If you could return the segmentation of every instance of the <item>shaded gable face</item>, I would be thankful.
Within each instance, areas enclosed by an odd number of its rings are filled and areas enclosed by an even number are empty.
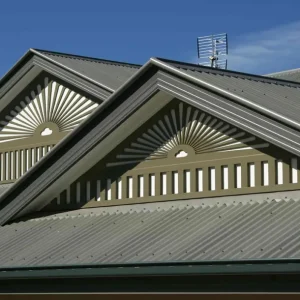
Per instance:
[[[0,174],[0,182],[3,183],[13,182],[21,176],[52,149],[59,141],[82,122],[85,118],[89,116],[99,104],[91,100],[86,96],[82,95],[79,90],[43,72],[39,77],[34,80],[0,113],[0,121],[1,125],[0,132],[0,163],[1,167]]]
[[[173,99],[125,139],[107,155],[97,163],[87,172],[76,180],[61,193],[47,206],[44,210],[99,206],[105,206],[184,199],[266,192],[275,190],[290,189],[298,188],[298,178],[297,159],[293,156],[267,142],[216,117],[177,99]]]

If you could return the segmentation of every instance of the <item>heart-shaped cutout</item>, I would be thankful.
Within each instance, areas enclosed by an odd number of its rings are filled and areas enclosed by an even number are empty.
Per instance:
[[[46,136],[51,135],[53,131],[49,128],[45,128],[41,133],[41,136]]]
[[[179,152],[175,154],[175,157],[178,158],[182,158],[188,156],[188,153],[182,150],[179,151]]]

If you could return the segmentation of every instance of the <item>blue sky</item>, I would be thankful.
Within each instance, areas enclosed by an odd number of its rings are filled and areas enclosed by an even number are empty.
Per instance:
[[[207,0],[180,0],[153,0],[149,1],[141,0],[121,0],[99,1],[84,0],[80,1],[60,0],[43,1],[31,0],[12,0],[1,2],[0,15],[0,77],[5,74],[22,55],[30,48],[37,48],[102,58],[143,64],[151,57],[156,56],[197,63],[196,42],[197,36],[206,35],[213,33],[227,32],[229,37],[229,69],[252,73],[263,74],[300,67],[300,19],[299,15],[300,3],[295,0],[252,0],[248,1],[240,0],[215,1]]]

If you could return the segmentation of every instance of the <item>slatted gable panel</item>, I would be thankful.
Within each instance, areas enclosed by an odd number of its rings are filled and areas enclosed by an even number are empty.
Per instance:
[[[1,115],[0,126],[0,183],[6,183],[15,181],[51,150],[51,148],[94,111],[98,104],[61,83],[46,76],[38,80],[38,83],[31,85],[31,89],[25,91],[15,99],[8,109]]]
[[[182,102],[174,100],[166,106],[123,142],[101,161],[67,188],[69,197],[65,198],[63,193],[58,195],[46,209],[61,207],[104,206],[134,203],[230,195],[297,189],[300,187],[299,178],[299,163],[298,158],[236,127]]]
[[[189,146],[195,154],[236,151],[263,148],[268,147],[268,143],[264,143],[255,137],[208,114],[181,102],[176,105],[159,118],[158,120],[139,137],[121,152],[123,153],[116,155],[116,162],[108,163],[108,166],[135,163],[147,160],[166,158],[174,155],[173,150],[178,148],[178,152],[174,154],[176,158],[186,157],[189,154],[183,150],[180,150],[182,146]]]

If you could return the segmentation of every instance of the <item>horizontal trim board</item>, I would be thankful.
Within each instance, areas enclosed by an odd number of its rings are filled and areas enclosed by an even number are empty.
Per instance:
[[[113,276],[154,276],[163,275],[167,276],[192,275],[209,275],[260,274],[300,274],[300,263],[288,260],[284,261],[277,261],[245,261],[239,262],[235,261],[217,262],[207,262],[191,263],[187,262],[181,263],[158,264],[154,263],[150,264],[117,265],[79,266],[64,266],[34,268],[4,269],[0,270],[0,279],[37,278],[35,279],[48,278],[63,278],[90,277]]]
[[[119,293],[121,298],[124,293],[137,293],[136,298],[140,298],[140,293],[161,293],[156,299],[165,299],[164,293],[218,293],[218,299],[222,299],[222,294],[228,299],[228,293],[260,293],[264,294],[269,292],[284,293],[299,292],[299,274],[293,274],[287,275],[283,274],[273,275],[264,274],[260,275],[231,275],[227,276],[221,275],[208,276],[204,275],[164,276],[142,276],[128,277],[120,276],[113,278],[109,277],[93,278],[64,278],[64,284],[61,284],[61,279],[49,278],[45,278],[38,281],[38,285],[36,279],[30,279],[0,280],[0,289],[1,293],[12,293],[16,294],[23,293],[31,294],[76,293],[82,294],[99,293]],[[47,296],[43,295],[43,299],[48,299]],[[54,297],[59,300],[59,295]],[[71,295],[72,299],[77,298]],[[252,295],[253,298],[258,296]],[[90,297],[86,295],[83,297]],[[50,298],[53,298],[51,294]]]
[[[270,74],[262,75],[253,74],[230,70],[219,69],[201,65],[197,65],[190,63],[171,60],[159,57],[155,57],[154,59],[164,63],[170,64],[174,67],[181,69],[191,70],[192,71],[205,72],[214,74],[225,75],[242,78],[243,79],[249,79],[254,81],[258,81],[264,83],[271,83],[280,85],[284,86],[300,88],[300,83],[293,81],[282,79],[275,77],[269,77],[267,76],[278,74],[282,72],[274,73]],[[293,70],[299,70],[298,68]],[[289,71],[282,71],[287,72]]]
[[[148,197],[127,198],[119,200],[109,200],[111,201],[104,200],[100,201],[92,200],[85,204],[84,205],[81,201],[81,205],[76,207],[77,208],[81,207],[84,208],[98,207],[103,206],[103,207],[125,205],[143,203],[149,203],[170,201],[174,201],[180,199],[195,199],[223,197],[233,196],[252,195],[274,192],[293,191],[300,186],[290,184],[283,189],[281,185],[273,186],[262,186],[258,188],[249,187],[232,189],[225,189],[217,191],[213,191],[211,190],[203,192],[203,191],[198,192],[183,193],[179,194],[174,192],[174,194],[156,196],[155,199]],[[64,206],[57,207],[56,205],[54,209],[64,210],[70,208],[70,206],[62,207]]]

